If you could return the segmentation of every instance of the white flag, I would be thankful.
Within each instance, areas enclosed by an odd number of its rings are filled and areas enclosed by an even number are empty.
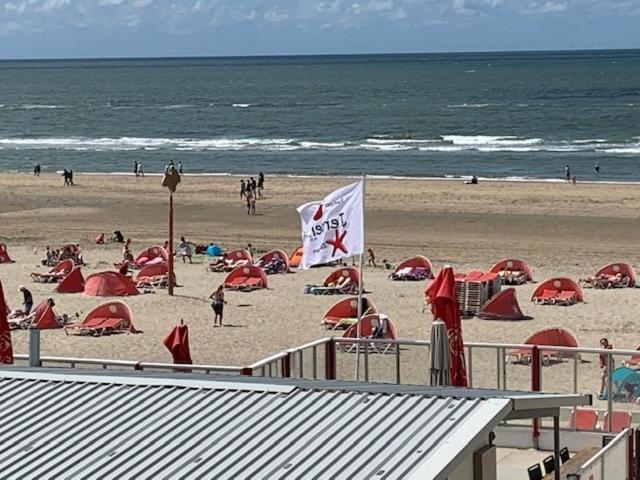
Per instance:
[[[326,197],[323,201],[304,204],[297,209],[300,215],[302,227],[303,255],[300,268],[307,269],[314,265],[326,263],[364,253],[364,248],[363,180],[337,190]]]

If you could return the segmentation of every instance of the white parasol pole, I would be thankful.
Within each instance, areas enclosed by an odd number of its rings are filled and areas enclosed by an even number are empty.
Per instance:
[[[357,339],[361,339],[361,321],[363,313],[362,308],[363,284],[364,251],[364,247],[366,246],[365,238],[364,217],[366,190],[366,176],[363,172],[362,177],[362,193],[363,237],[362,241],[363,243],[363,251],[359,257],[359,278],[357,306],[357,322],[356,326],[357,334]],[[358,341],[356,349],[356,363],[355,380],[359,381],[360,361],[360,342]]]

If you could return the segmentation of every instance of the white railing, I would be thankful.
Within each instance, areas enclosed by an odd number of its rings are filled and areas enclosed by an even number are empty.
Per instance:
[[[579,471],[575,476],[576,480],[627,480],[633,476],[633,470],[632,429],[626,429],[620,433],[592,458],[582,465]]]

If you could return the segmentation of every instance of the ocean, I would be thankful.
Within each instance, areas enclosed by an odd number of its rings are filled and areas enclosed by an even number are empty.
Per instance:
[[[354,175],[409,177],[518,179],[561,180],[567,164],[580,181],[640,181],[640,50],[602,51],[282,57],[18,61],[0,61],[0,171],[31,171],[38,162],[46,172],[72,168],[75,172],[132,173],[134,161],[142,162],[145,172],[160,172],[169,160],[180,161],[186,173],[217,174]]]

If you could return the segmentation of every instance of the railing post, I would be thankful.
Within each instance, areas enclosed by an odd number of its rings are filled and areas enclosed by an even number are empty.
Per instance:
[[[140,362],[138,362],[133,366],[134,370],[138,371],[142,371],[143,369],[143,367]]]
[[[335,339],[329,339],[325,344],[325,379],[332,380],[336,379],[336,358]]]
[[[531,351],[531,391],[540,391],[540,352],[537,345],[533,345]],[[539,421],[538,417],[537,418],[532,419],[532,436],[534,448],[538,449],[538,442],[540,434]]]
[[[396,361],[396,384],[400,384],[401,383],[401,379],[400,350],[400,346],[397,342],[396,347],[395,357]]]
[[[611,424],[613,407],[612,380],[612,371],[613,363],[612,354],[609,354],[606,359],[607,363],[607,386],[606,384],[607,392],[607,415],[608,419],[606,427],[608,432],[611,432]]]
[[[291,366],[292,354],[291,352],[287,352],[286,356],[284,356],[281,360],[281,365],[282,377],[287,378],[291,377]]]
[[[29,352],[28,363],[30,368],[38,367],[42,367],[40,356],[40,329],[29,329],[29,337],[28,335],[29,343]]]
[[[249,367],[243,367],[241,370],[241,375],[246,376],[253,376],[253,369]]]

